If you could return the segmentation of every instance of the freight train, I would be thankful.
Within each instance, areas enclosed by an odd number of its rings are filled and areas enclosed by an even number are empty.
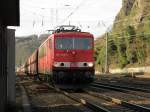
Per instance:
[[[36,79],[38,78],[39,80],[46,81],[51,84],[58,87],[63,88],[82,88],[86,86],[92,82],[94,78],[94,55],[93,57],[94,51],[94,39],[93,35],[87,32],[80,32],[82,31],[78,27],[69,25],[70,26],[64,25],[63,25],[56,28],[51,35],[49,35],[47,39],[41,44],[39,48],[34,51],[32,55],[28,58],[24,66],[25,68],[25,73],[29,76],[33,77]]]

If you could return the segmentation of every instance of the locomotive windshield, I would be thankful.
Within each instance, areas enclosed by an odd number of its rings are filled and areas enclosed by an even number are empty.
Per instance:
[[[87,50],[92,49],[92,38],[56,38],[56,42],[55,46],[56,44],[56,49],[68,50],[69,49],[70,50],[74,49],[83,50]]]

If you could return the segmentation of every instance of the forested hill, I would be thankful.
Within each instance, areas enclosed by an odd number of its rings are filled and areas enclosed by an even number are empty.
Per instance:
[[[146,66],[150,65],[150,0],[123,0],[122,3],[122,7],[115,20],[112,29],[108,34],[108,59],[110,68],[116,68],[121,67],[121,68],[133,66],[132,67],[142,66]],[[102,37],[98,38],[95,42],[96,47],[95,48],[95,55],[97,67],[102,70],[103,70],[105,62],[105,44],[106,38],[105,33]]]
[[[24,64],[27,58],[28,57],[32,54],[34,50],[38,48],[43,41],[48,37],[48,34],[43,34],[38,37],[37,35],[32,35],[24,37],[16,37],[16,67],[18,67]]]

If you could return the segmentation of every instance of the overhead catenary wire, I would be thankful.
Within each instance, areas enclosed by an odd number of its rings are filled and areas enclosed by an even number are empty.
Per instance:
[[[42,19],[44,15],[44,19],[49,18],[48,14],[41,13],[41,8],[42,8],[46,9],[43,11],[50,11],[48,10],[52,8],[46,7],[42,7],[42,5],[38,5],[36,4],[35,6],[34,2],[36,1],[32,0],[29,2],[22,2],[22,6],[23,6],[25,10],[28,10],[28,12],[36,15],[36,16],[40,16]],[[86,26],[81,23],[83,22],[80,22],[80,26],[84,27],[82,26],[84,26],[88,28],[91,28],[91,25],[95,26],[94,28],[110,26],[108,25],[111,24],[112,26],[112,23],[115,24],[120,24],[118,23],[122,22],[124,23],[123,27],[124,26],[128,25],[126,24],[129,23],[128,20],[136,19],[134,18],[123,19],[117,20],[113,22],[111,20],[113,19],[115,20],[115,17],[111,17],[105,20],[96,20],[92,22],[94,23],[90,25],[86,25]],[[72,10],[70,14],[69,12],[69,14],[64,20],[63,18],[59,19],[58,23],[60,20],[61,22],[60,21],[60,25],[62,21],[62,24],[66,21],[79,10],[79,9],[82,5],[83,4],[86,2],[84,0],[80,2],[79,5],[76,6],[73,11]],[[38,23],[37,20],[38,22],[37,18],[36,20],[33,20],[33,24],[35,25],[32,26],[34,26]],[[150,16],[150,15],[141,15],[142,17],[146,17]],[[43,22],[45,22],[45,20],[40,20],[42,25]],[[31,9],[36,9],[36,11],[35,11]],[[79,23],[79,19],[76,23]],[[129,25],[133,25],[135,24],[131,24]],[[89,21],[86,22],[89,23]],[[134,23],[137,24],[139,23]],[[49,24],[44,24],[47,25]],[[110,21],[109,20],[110,19],[111,19]],[[37,10],[38,9],[40,10]],[[34,22],[35,21],[35,23]]]
[[[111,39],[108,34],[108,36],[109,38],[105,38],[105,39],[107,42],[106,46],[107,45],[108,46],[106,47],[111,46],[115,43],[112,42],[116,39],[124,39],[130,37],[132,37],[136,38],[138,36],[145,38],[148,38],[146,39],[150,38],[150,33],[138,33],[133,35],[127,35],[129,36],[125,35],[127,36],[124,35],[113,38],[112,37]],[[145,37],[146,36],[148,37]],[[132,38],[130,38],[130,39],[131,39]]]
[[[147,23],[145,24],[149,23],[150,25],[150,20],[146,20],[146,21],[133,24],[126,24],[122,25],[122,26],[126,28],[123,28],[123,29],[127,28],[124,26],[134,26],[142,24],[143,24]],[[111,34],[108,34],[112,36],[115,35],[122,35],[122,32],[118,33],[113,33],[109,32]],[[148,16],[147,15],[147,17],[148,17]]]
[[[62,24],[67,20],[80,8],[85,2],[85,0],[82,0],[78,6],[67,16],[64,20],[59,23]]]
[[[123,19],[113,22],[116,23],[117,23],[129,20],[129,18],[127,19]],[[30,4],[29,3],[30,2],[22,2],[24,3],[28,3],[29,6],[30,5],[33,5],[32,8],[34,5],[33,6],[34,1],[32,0],[30,3]],[[82,4],[82,2],[75,8],[75,10],[79,8],[81,5],[80,4]],[[99,21],[107,23],[105,22],[109,22],[110,21],[100,20]],[[37,6],[36,4],[36,8],[42,8],[41,5]],[[67,16],[72,15],[72,12],[75,12],[73,11]],[[150,15],[146,15],[142,17],[150,16]],[[130,20],[133,19],[135,18],[130,18]],[[86,1],[83,0],[83,1],[83,3]],[[45,7],[45,9],[49,9],[47,8]],[[23,6],[24,6],[24,5],[23,4]],[[112,17],[111,18],[112,20]],[[114,17],[113,16],[113,18],[114,18]],[[109,19],[110,19],[110,18],[109,17]]]
[[[114,37],[116,38],[120,38],[131,37],[138,36],[149,35],[150,37],[150,33],[139,33],[134,35],[124,36],[125,35]]]

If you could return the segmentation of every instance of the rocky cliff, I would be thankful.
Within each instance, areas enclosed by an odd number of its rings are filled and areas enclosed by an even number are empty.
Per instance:
[[[115,19],[112,29],[109,33],[108,40],[108,49],[109,59],[108,57],[109,65],[112,68],[122,67],[121,68],[125,67],[136,66],[146,66],[150,65],[150,0],[122,0],[122,7],[119,12]],[[95,45],[95,52],[96,64],[104,68],[105,62],[105,45],[106,37],[105,35],[96,40]]]
[[[122,7],[119,13],[116,17],[113,29],[113,31],[117,32],[122,31],[122,29],[126,27],[128,25],[134,26],[135,30],[142,32],[147,32],[147,29],[146,28],[149,22],[150,16],[150,0],[123,0],[122,5]]]

